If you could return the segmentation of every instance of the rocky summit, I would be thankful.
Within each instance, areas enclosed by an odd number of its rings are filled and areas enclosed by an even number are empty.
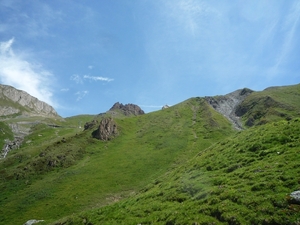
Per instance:
[[[1,104],[0,111],[0,116],[11,116],[15,115],[32,116],[55,117],[59,117],[59,116],[53,107],[42,101],[32,96],[26,92],[15,88],[11,86],[5,85],[0,84],[0,100]]]
[[[135,116],[145,114],[143,110],[138,106],[134,104],[127,104],[123,105],[122,103],[117,102],[111,107],[109,111],[119,111],[126,116],[135,115]]]

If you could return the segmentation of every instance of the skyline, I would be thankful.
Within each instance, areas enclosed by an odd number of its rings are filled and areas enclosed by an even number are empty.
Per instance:
[[[300,1],[262,1],[243,2],[239,1],[159,0],[89,1],[64,1],[54,0],[50,2],[42,1],[0,0],[0,83],[13,86],[24,91],[53,106],[62,117],[66,117],[81,114],[96,114],[107,111],[116,102],[137,104],[146,112],[158,110],[165,104],[174,105],[192,97],[223,95],[245,87],[259,91],[271,86],[280,86],[300,83],[300,65],[299,61],[300,43],[297,39],[300,33],[299,21],[300,15]]]

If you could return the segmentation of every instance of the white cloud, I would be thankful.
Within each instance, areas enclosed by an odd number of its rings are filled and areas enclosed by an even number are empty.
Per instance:
[[[84,77],[84,79],[88,79],[96,81],[105,81],[109,82],[114,80],[115,79],[107,78],[108,77],[94,76],[84,75],[83,79]]]
[[[74,94],[77,96],[76,101],[79,101],[85,97],[88,93],[88,91],[84,90],[86,91],[79,91]]]
[[[24,52],[21,54],[15,54],[12,48],[14,42],[14,38],[13,38],[5,42],[0,42],[0,79],[1,83],[15,87],[15,88],[23,90],[27,92],[31,95],[53,106],[54,106],[52,99],[52,93],[50,87],[51,84],[50,79],[53,75],[48,71],[42,68],[42,66],[37,64],[31,63],[29,57],[22,57],[22,55],[25,55]]]
[[[66,92],[70,91],[69,90],[68,88],[63,88],[59,91]]]
[[[88,69],[93,69],[95,67],[91,65],[90,66],[89,64]]]
[[[79,84],[83,83],[82,79],[79,75],[75,74],[71,76],[70,79],[70,80],[74,81],[78,84]]]

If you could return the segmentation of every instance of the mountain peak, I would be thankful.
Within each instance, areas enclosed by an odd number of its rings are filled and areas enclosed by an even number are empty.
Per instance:
[[[121,111],[121,113],[127,116],[132,115],[140,115],[145,114],[144,112],[138,105],[132,104],[131,103],[123,105],[122,103],[116,102],[110,109],[109,111]]]
[[[0,116],[8,116],[17,115],[32,116],[55,117],[59,117],[58,113],[57,113],[53,107],[46,103],[32,96],[25,91],[19,90],[13,87],[8,85],[4,85],[0,84],[0,104],[4,106],[0,108]]]

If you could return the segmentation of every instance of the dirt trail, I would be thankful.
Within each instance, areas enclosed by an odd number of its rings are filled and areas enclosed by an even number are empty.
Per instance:
[[[213,108],[224,116],[233,124],[234,128],[238,130],[242,130],[243,128],[242,124],[239,117],[235,114],[236,107],[250,94],[254,91],[251,90],[246,88],[242,89],[240,89],[223,96],[209,97],[205,97],[205,99]]]

